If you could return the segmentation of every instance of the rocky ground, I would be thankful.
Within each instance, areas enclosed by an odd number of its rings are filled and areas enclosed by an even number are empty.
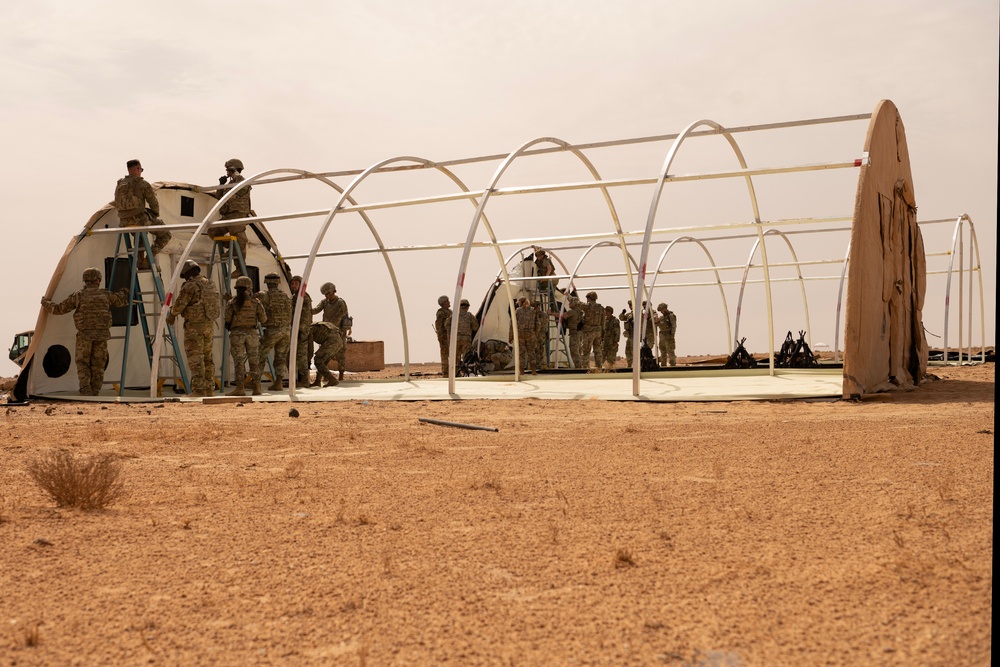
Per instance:
[[[524,400],[451,402],[298,404],[298,418],[278,403],[129,405],[58,402],[5,407],[0,433],[0,664],[570,665],[988,665],[991,661],[994,367],[931,368],[939,378],[912,392],[879,395],[859,403],[835,401],[653,404]],[[83,456],[111,452],[122,466],[129,497],[102,511],[61,510],[31,481],[28,462],[57,447]],[[422,423],[423,417],[495,427],[497,432],[465,430]]]

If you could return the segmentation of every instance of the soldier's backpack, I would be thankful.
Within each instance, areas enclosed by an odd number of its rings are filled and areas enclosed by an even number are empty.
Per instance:
[[[123,178],[118,181],[115,191],[114,206],[119,211],[124,211],[145,208],[145,203],[144,198],[138,193],[138,189],[135,185],[136,182],[129,178]]]
[[[202,286],[201,296],[201,300],[207,319],[211,321],[216,321],[220,317],[221,311],[221,298],[217,287],[213,281],[207,280],[200,281]]]

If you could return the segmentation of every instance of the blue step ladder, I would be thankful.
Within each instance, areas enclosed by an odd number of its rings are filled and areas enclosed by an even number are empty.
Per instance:
[[[119,382],[112,384],[117,395],[122,397],[125,387],[133,317],[134,312],[142,329],[142,335],[151,369],[153,362],[153,339],[155,330],[155,318],[159,317],[164,302],[164,289],[146,231],[122,231],[118,235],[112,267],[107,278],[107,284],[109,288],[115,284],[115,275],[119,257],[127,257],[129,264],[129,298],[127,306],[124,341]],[[157,395],[161,396],[165,380],[173,379],[175,387],[187,392],[190,388],[188,376],[174,326],[168,324],[164,334],[170,345],[168,349],[173,354],[162,355],[156,362],[167,361],[173,364],[178,374],[174,376],[158,373]],[[140,272],[150,272],[154,291],[144,292],[139,281]],[[144,253],[149,263],[149,269],[139,269],[139,256]],[[155,300],[148,300],[149,296],[155,296]],[[154,323],[151,327],[150,317]]]

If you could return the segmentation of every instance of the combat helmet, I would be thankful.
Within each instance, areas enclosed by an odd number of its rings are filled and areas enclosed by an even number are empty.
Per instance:
[[[195,261],[188,259],[184,263],[180,276],[186,279],[194,275],[200,274],[201,270],[200,266]]]
[[[443,306],[447,303],[449,302],[449,297],[445,295],[443,295],[439,297],[437,302],[439,306]]]
[[[225,166],[227,169],[232,168],[240,172],[245,168],[241,160],[234,158],[226,161]]]
[[[251,289],[253,285],[251,279],[247,276],[241,276],[237,278],[235,284],[236,288],[242,287],[247,289]]]
[[[102,273],[96,268],[87,268],[83,273],[82,278],[85,283],[99,283],[102,278]]]
[[[325,295],[330,292],[336,293],[336,286],[331,282],[327,282],[322,285],[320,289],[321,294]]]
[[[466,299],[462,299],[460,302],[460,307],[464,307],[466,308],[470,307],[470,302]]]
[[[268,285],[272,283],[277,284],[280,282],[280,276],[276,273],[272,272],[265,275],[264,282]]]
[[[596,301],[598,297],[597,293],[593,291],[586,293],[586,298],[587,300]]]
[[[661,312],[665,312],[669,309],[668,308],[667,304],[662,302],[657,306],[656,310]]]

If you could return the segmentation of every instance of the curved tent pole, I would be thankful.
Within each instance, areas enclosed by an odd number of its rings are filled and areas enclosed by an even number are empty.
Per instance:
[[[513,161],[524,154],[531,147],[540,143],[552,143],[564,150],[569,151],[584,163],[596,180],[601,180],[597,171],[581,150],[562,140],[552,137],[541,137],[527,142],[505,157],[496,170],[479,204],[467,236],[456,282],[455,303],[460,303],[472,244],[480,221],[484,216],[485,206],[501,177]],[[453,317],[449,346],[449,394],[455,394],[455,368],[457,348],[457,317]],[[628,264],[628,254],[618,216],[606,186],[600,186],[609,207],[627,268]],[[520,362],[518,354],[518,340],[516,326],[514,329],[515,382],[520,380]],[[514,312],[512,295],[508,279],[507,283],[508,307]],[[497,255],[506,274],[506,265],[497,246]],[[491,233],[492,242],[496,245],[496,240]],[[629,275],[630,285],[633,278]]]
[[[206,215],[194,231],[187,245],[181,253],[170,279],[165,286],[165,296],[163,306],[157,319],[156,330],[153,340],[152,359],[150,375],[150,398],[156,398],[160,352],[168,313],[180,281],[180,276],[184,263],[189,257],[195,243],[211,224],[219,221],[215,218],[222,206],[232,198],[236,192],[268,176],[275,174],[296,174],[302,178],[314,177],[310,172],[287,168],[279,168],[258,173],[249,178],[242,181],[223,195]]]
[[[811,346],[810,321],[808,304],[803,277],[796,252],[787,235],[775,227],[764,232],[764,236],[771,235],[778,235],[783,239],[791,252],[801,290],[809,345]],[[748,273],[752,265],[752,260],[760,244],[759,238],[754,244],[745,266],[739,294],[739,298],[737,306],[736,339],[739,335],[739,324],[743,300]]]
[[[836,306],[834,346],[834,362],[840,361],[839,349],[840,323],[843,301],[843,294],[849,262],[851,247],[851,242],[849,238],[842,268],[841,276],[839,284],[838,295]]]
[[[649,289],[649,302],[653,303],[653,293],[655,289],[656,283],[662,264],[668,253],[676,243],[683,242],[692,242],[696,244],[704,251],[710,262],[714,272],[721,297],[724,314],[727,326],[727,340],[731,337],[732,331],[727,302],[719,271],[716,267],[713,256],[706,246],[699,240],[690,236],[683,236],[671,241],[664,250],[659,259],[655,270],[652,277],[652,282]]]
[[[331,209],[315,239],[307,261],[300,290],[304,292],[320,246],[334,218],[345,201],[355,203],[349,194],[369,176],[387,165],[400,161],[413,162],[428,166],[433,166],[447,175],[466,192],[469,191],[462,182],[447,169],[437,166],[431,161],[422,158],[410,156],[400,156],[382,161],[371,166],[356,177],[342,193],[336,205]],[[405,313],[398,283],[393,279],[403,329],[405,362],[407,369],[407,380],[409,363],[407,330],[405,323]],[[295,368],[290,358],[289,399],[296,400],[295,387],[291,378]],[[302,302],[301,297],[297,302],[293,320],[297,322],[300,317]],[[370,228],[386,254],[372,223],[364,216]],[[290,345],[290,355],[296,352],[297,335]],[[487,221],[486,225],[495,244],[495,239]]]
[[[635,306],[640,305],[645,288],[646,272],[652,229],[659,203],[671,164],[685,139],[694,133],[695,129],[703,125],[707,125],[726,138],[734,152],[742,169],[747,169],[745,158],[739,146],[729,131],[716,122],[709,119],[703,119],[689,124],[677,137],[671,146],[661,169],[650,205],[643,237],[639,274],[639,292],[633,300]],[[768,315],[769,336],[773,342],[769,346],[769,374],[774,374],[773,331],[773,312],[768,261],[757,200],[751,176],[746,174],[745,178],[758,236],[761,245]],[[633,359],[639,359],[641,339],[640,335],[641,318],[633,318]],[[640,366],[633,363],[632,376],[632,390],[634,396],[639,396],[640,386]]]

